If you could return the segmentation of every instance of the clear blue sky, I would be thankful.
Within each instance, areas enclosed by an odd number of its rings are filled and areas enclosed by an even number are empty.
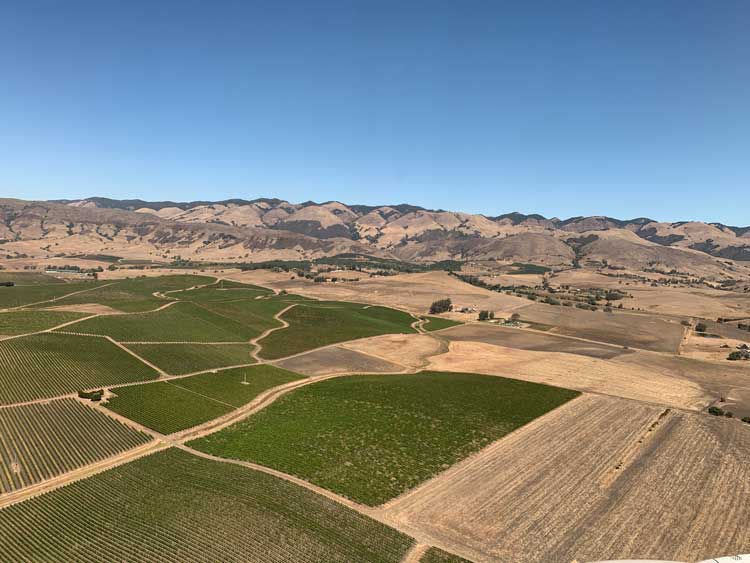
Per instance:
[[[296,201],[335,199],[350,203],[408,203],[492,215],[515,210],[561,216],[604,214],[625,218],[644,215],[663,220],[698,219],[750,225],[750,2],[726,0],[458,1],[204,1],[63,1],[11,0],[0,2],[0,195],[36,199],[92,196],[174,200],[275,197]]]

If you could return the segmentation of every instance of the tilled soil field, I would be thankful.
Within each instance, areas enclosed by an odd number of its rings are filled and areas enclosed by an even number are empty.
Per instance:
[[[743,423],[600,396],[583,396],[522,428],[418,488],[384,506],[384,512],[402,527],[432,537],[435,544],[476,560],[515,563],[521,558],[527,563],[566,563],[617,558],[695,560],[722,554],[746,552],[750,544],[750,428]]]

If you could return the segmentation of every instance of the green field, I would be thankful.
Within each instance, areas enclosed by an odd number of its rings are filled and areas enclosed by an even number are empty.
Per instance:
[[[462,322],[452,320],[440,317],[426,316],[425,318],[427,322],[421,327],[426,331],[435,331],[444,329],[463,324]]]
[[[23,306],[55,299],[74,292],[85,290],[95,289],[99,287],[105,282],[85,281],[80,282],[18,285],[11,287],[0,286],[0,309],[5,308],[11,308]],[[59,299],[53,303],[56,305],[69,302],[65,300]],[[80,296],[88,295],[88,291]],[[73,296],[72,299],[79,296]],[[48,306],[49,302],[44,304]]]
[[[148,313],[125,315],[111,315],[101,316],[67,327],[65,331],[96,335],[107,335],[120,342],[245,342],[257,334],[254,330],[229,317],[214,313],[196,303],[178,302],[162,310]]]
[[[0,335],[5,336],[16,335],[45,330],[59,325],[68,322],[85,317],[87,314],[64,311],[32,311],[21,310],[17,311],[0,312]]]
[[[271,290],[257,286],[226,280],[219,280],[218,282],[207,287],[191,290],[172,293],[171,296],[182,300],[188,300],[201,302],[226,301],[242,299],[253,299],[263,296],[269,296],[273,294]]]
[[[114,309],[126,312],[140,312],[152,310],[166,303],[165,299],[152,295],[156,292],[164,293],[213,282],[214,277],[190,275],[167,275],[155,277],[143,277],[103,282],[97,282],[101,285],[107,284],[94,291],[75,295],[56,301],[56,305],[65,305],[95,303],[108,306]]]
[[[255,338],[268,329],[282,325],[274,316],[290,304],[276,299],[244,299],[221,302],[205,302],[200,304],[206,309],[214,313],[231,319],[244,327],[244,333],[250,338]]]
[[[150,436],[132,429],[117,421],[73,399],[60,399],[44,404],[34,404],[0,409],[0,495],[16,490],[111,456],[150,441]]]
[[[424,554],[420,560],[420,563],[471,563],[470,561],[455,555],[446,552],[438,548],[432,547]]]
[[[72,393],[80,389],[87,389],[119,383],[126,383],[156,378],[158,373],[105,339],[49,333],[35,335],[0,341],[0,404],[8,404]]]
[[[411,326],[415,319],[407,313],[384,307],[341,302],[303,302],[283,314],[282,318],[289,323],[289,327],[272,333],[259,342],[262,348],[260,354],[263,358],[276,359],[334,343],[383,334],[416,332]]]
[[[59,562],[134,562],[139,561],[210,562],[321,563],[390,563],[400,561],[414,541],[386,526],[301,487],[263,473],[229,464],[203,459],[172,448],[135,461],[24,502],[0,510],[0,559],[12,561]]]
[[[254,346],[242,343],[236,344],[130,344],[126,346],[140,356],[172,375],[181,375],[206,370],[239,365],[256,363],[250,354],[254,350]]]
[[[416,375],[366,375],[337,378],[300,388],[279,399],[258,413],[217,433],[192,442],[190,446],[218,456],[256,462],[295,475],[365,504],[378,505],[415,486],[508,433],[576,396],[577,392],[516,380],[471,374],[424,372]]]
[[[302,378],[300,375],[268,365],[260,365],[247,368],[239,368],[166,381],[118,388],[114,390],[117,397],[110,399],[106,406],[116,412],[163,434],[169,434],[189,428],[216,418],[248,403],[265,390]]]

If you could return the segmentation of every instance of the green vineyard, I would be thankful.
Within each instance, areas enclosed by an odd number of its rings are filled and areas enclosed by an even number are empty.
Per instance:
[[[211,312],[197,304],[186,302],[179,302],[159,311],[128,315],[113,315],[101,316],[72,325],[64,330],[78,333],[96,335],[107,335],[118,341],[125,342],[243,342],[253,337],[255,332],[250,330],[234,319]]]
[[[190,443],[192,447],[218,456],[255,462],[295,475],[362,503],[374,506],[395,497],[526,423],[577,396],[576,392],[523,381],[472,374],[424,372],[414,375],[366,375],[337,378],[299,388],[282,397],[258,413],[223,430]]]
[[[143,458],[46,494],[0,510],[0,560],[11,562],[24,561],[47,562],[75,561],[80,563],[157,561],[180,563],[219,561],[225,562],[308,563],[389,563],[400,561],[413,543],[410,538],[384,525],[303,488],[263,473],[232,465],[203,459],[179,450],[172,449]]]
[[[0,341],[0,404],[9,404],[69,394],[81,389],[153,379],[158,376],[157,372],[105,339],[52,333],[34,335]]]
[[[241,343],[235,344],[127,344],[128,348],[140,356],[172,375],[181,375],[211,369],[255,363],[255,359],[251,356],[254,346]]]
[[[127,426],[73,399],[59,399],[48,403],[0,408],[0,495],[50,478],[111,456],[149,441],[150,437]]]
[[[283,314],[282,318],[289,323],[289,327],[272,333],[260,341],[262,358],[276,359],[334,343],[383,334],[416,332],[410,325],[416,320],[407,313],[385,307],[371,306],[342,302],[302,302]]]
[[[267,365],[260,365],[247,368],[239,368],[213,373],[209,373],[167,381],[118,388],[114,390],[116,397],[110,399],[106,406],[116,412],[163,434],[169,434],[189,428],[216,418],[248,403],[265,390],[302,378],[297,374]]]
[[[20,311],[0,312],[0,337],[35,332],[49,329],[62,324],[84,318],[86,314],[73,312],[61,311],[50,311],[43,310],[39,311]]]

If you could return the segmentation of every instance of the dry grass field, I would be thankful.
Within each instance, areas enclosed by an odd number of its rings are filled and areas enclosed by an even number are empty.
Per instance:
[[[750,466],[746,461],[750,445],[750,429],[738,421],[673,411],[614,398],[584,396],[531,423],[385,506],[382,511],[401,529],[433,538],[438,546],[469,556],[477,562],[526,563],[564,563],[615,558],[658,558],[692,561],[719,554],[743,552],[750,543]]]
[[[459,307],[464,306],[492,310],[509,314],[516,309],[530,303],[525,299],[489,291],[467,284],[444,272],[433,272],[382,277],[364,278],[357,282],[331,283],[314,283],[310,280],[298,279],[291,280],[289,275],[258,270],[230,275],[231,279],[248,283],[253,283],[286,290],[290,293],[299,294],[325,300],[371,303],[405,309],[411,312],[423,314],[427,312],[432,302],[443,297],[450,297],[455,305]]]

